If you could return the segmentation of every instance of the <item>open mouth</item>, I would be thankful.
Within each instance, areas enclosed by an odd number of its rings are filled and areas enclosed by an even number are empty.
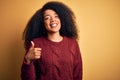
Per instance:
[[[50,26],[52,27],[56,27],[57,25],[57,23],[51,23]]]

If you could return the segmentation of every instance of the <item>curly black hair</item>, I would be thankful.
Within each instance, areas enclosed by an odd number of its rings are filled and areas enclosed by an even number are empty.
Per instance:
[[[26,27],[23,33],[23,38],[25,47],[29,46],[31,40],[35,38],[40,37],[47,36],[47,32],[44,25],[44,19],[43,17],[45,10],[50,9],[56,12],[58,15],[60,19],[61,23],[60,35],[62,36],[66,36],[72,38],[77,39],[78,37],[77,29],[75,20],[75,16],[72,10],[67,6],[61,2],[53,1],[49,2],[48,1],[45,5],[44,4],[42,8],[37,11],[36,12],[31,18],[26,26]]]

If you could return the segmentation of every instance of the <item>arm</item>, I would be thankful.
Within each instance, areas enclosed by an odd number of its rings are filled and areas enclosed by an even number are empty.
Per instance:
[[[24,59],[21,70],[21,80],[35,80],[36,78],[35,74],[35,70],[33,62],[29,64],[26,63]]]
[[[41,55],[41,48],[36,48],[34,43],[35,42],[31,41],[31,47],[28,49],[27,49],[25,57],[22,65],[21,72],[21,79],[24,80],[36,80],[36,71],[35,68],[36,70],[35,66],[35,62],[37,65],[36,61],[38,61],[35,59],[39,59]]]
[[[76,47],[75,45],[76,49],[74,58],[74,62],[73,73],[73,80],[82,80],[82,72],[83,74],[82,69],[82,60],[80,50],[78,44],[76,42]]]

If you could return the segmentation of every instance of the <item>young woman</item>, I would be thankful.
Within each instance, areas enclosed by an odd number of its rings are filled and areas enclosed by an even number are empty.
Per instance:
[[[34,14],[28,23],[24,31],[23,37],[24,37],[26,52],[22,66],[21,71],[21,79],[24,80],[82,80],[82,62],[80,50],[78,44],[76,40],[78,37],[76,26],[74,13],[72,12],[70,8],[69,8],[64,4],[60,2],[54,2],[49,2],[47,3],[40,9]]]

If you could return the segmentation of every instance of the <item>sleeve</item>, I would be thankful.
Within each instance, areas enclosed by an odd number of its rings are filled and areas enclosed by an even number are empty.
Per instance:
[[[24,61],[26,60],[24,59],[21,69],[21,80],[36,80],[35,70],[33,62],[30,63],[32,64],[28,64]]]
[[[35,67],[39,65],[35,65],[38,63],[37,60],[33,60],[30,64],[27,64],[25,58],[24,58],[21,68],[21,80],[35,80],[39,77],[37,76],[38,74],[37,75],[38,71],[36,70],[37,68]],[[36,39],[31,40],[34,41],[35,45],[36,43],[35,48],[36,46],[37,45],[38,45],[36,41]],[[29,46],[26,48],[26,53],[28,52]],[[31,46],[31,45],[30,44],[30,46]],[[25,54],[25,55],[26,55],[27,54]]]
[[[76,49],[75,50],[74,61],[73,66],[74,64],[73,71],[73,80],[82,80],[82,73],[83,75],[82,66],[82,60],[79,46],[77,42],[74,44],[76,44],[75,47]]]
[[[35,70],[34,61],[33,61],[29,64],[26,63],[26,60],[24,55],[24,57],[23,62],[21,68],[21,80],[35,80],[36,78]],[[26,55],[29,49],[29,45],[26,49],[26,53],[24,54]],[[30,44],[30,46],[31,46],[31,45]]]

